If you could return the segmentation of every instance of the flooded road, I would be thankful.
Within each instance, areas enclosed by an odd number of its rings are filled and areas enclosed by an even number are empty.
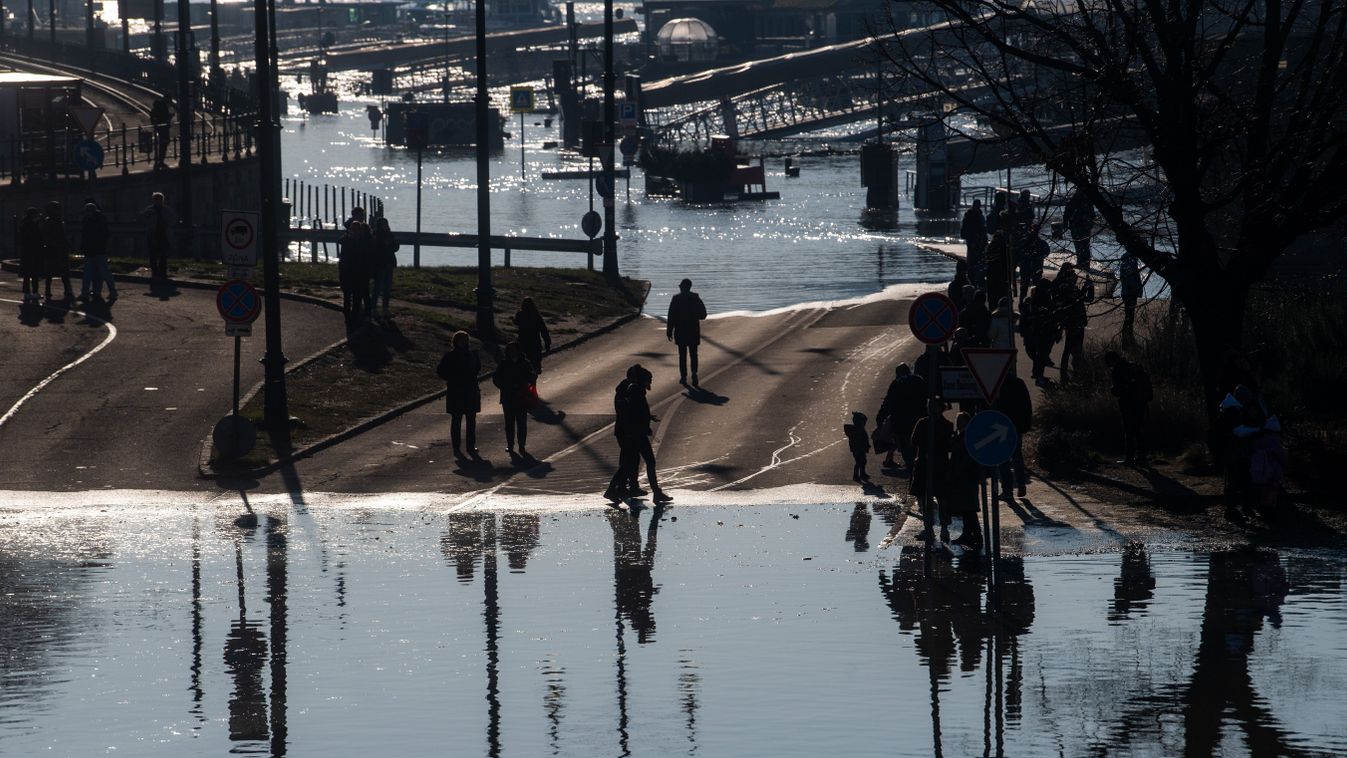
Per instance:
[[[1079,755],[1340,754],[1347,749],[1340,695],[1347,686],[1347,562],[1342,555],[1297,551],[1150,549],[1135,543],[1085,555],[1030,554],[1005,560],[994,602],[977,559],[937,560],[933,580],[924,579],[920,552],[898,535],[907,516],[893,501],[686,507],[636,511],[528,506],[524,497],[506,507],[398,504],[396,496],[313,505],[300,498],[254,502],[255,524],[233,495],[211,502],[165,495],[138,505],[11,508],[0,514],[0,590],[6,657],[0,673],[0,755],[427,755]]]

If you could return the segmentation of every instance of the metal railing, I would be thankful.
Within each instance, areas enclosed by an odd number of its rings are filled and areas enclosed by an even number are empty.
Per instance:
[[[27,133],[0,143],[0,183],[20,184],[30,180],[80,177],[85,174],[74,164],[76,145],[86,137],[80,130],[67,127]],[[162,163],[177,165],[180,155],[179,126],[175,123],[167,127],[144,126],[97,130],[91,139],[102,148],[104,158],[103,167],[95,174],[116,171],[124,175],[132,171],[153,168],[163,150]],[[191,163],[198,164],[237,160],[253,156],[255,136],[255,116],[245,113],[236,115],[197,115],[193,125]]]

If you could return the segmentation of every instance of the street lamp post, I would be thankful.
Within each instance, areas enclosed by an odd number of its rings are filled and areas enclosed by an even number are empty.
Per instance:
[[[601,147],[603,167],[607,187],[615,188],[614,161],[614,133],[615,111],[613,45],[614,27],[613,0],[604,0],[604,90],[603,125],[604,143]],[[615,213],[614,192],[610,191],[604,199],[603,273],[609,280],[617,280],[619,276],[616,246]]]
[[[273,93],[276,89],[272,64],[270,6],[269,0],[254,0],[256,87],[258,115],[256,148],[258,157],[261,245],[263,258],[265,329],[266,352],[264,359],[264,409],[266,426],[273,435],[280,435],[283,443],[288,442],[289,418],[284,371],[286,360],[282,350],[279,286],[279,254],[277,225],[280,202],[277,183],[271,181],[279,166],[278,125],[276,121]]]
[[[476,139],[478,238],[478,285],[476,289],[476,321],[479,339],[485,342],[495,342],[494,293],[491,276],[490,173],[488,157],[490,131],[488,127],[489,110],[486,61],[486,0],[477,0],[475,11],[477,68],[476,75]]]

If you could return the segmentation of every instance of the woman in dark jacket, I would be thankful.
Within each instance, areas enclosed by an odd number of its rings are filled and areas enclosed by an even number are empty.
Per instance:
[[[519,310],[514,317],[514,322],[517,328],[517,340],[523,353],[537,374],[542,374],[541,358],[543,351],[551,349],[551,340],[546,323],[532,297],[525,297],[521,302]]]
[[[25,303],[39,300],[39,281],[42,275],[44,266],[44,247],[40,222],[40,214],[36,208],[29,207],[19,224],[19,237],[20,271]]]
[[[475,418],[481,407],[481,396],[478,377],[481,372],[481,363],[477,352],[470,349],[468,332],[458,330],[452,337],[453,349],[444,355],[437,368],[437,375],[446,382],[446,412],[451,415],[451,441],[456,458],[463,458],[461,426],[466,425],[467,454],[475,459],[479,456],[475,441]]]
[[[377,268],[374,277],[374,295],[371,300],[371,311],[375,307],[375,299],[382,299],[382,319],[390,318],[389,303],[394,272],[397,265],[396,253],[400,246],[391,230],[389,223],[385,217],[380,216],[375,222],[373,238]]]
[[[364,320],[368,318],[369,291],[371,264],[374,257],[373,240],[366,225],[359,221],[352,221],[348,226],[341,240],[338,266],[339,280],[343,295],[343,308],[348,330],[353,330]]]
[[[68,262],[69,244],[66,234],[61,205],[58,201],[49,201],[40,223],[41,232],[45,248],[44,255],[45,299],[51,301],[51,287],[53,278],[59,277],[64,287],[64,299],[67,303],[73,300],[73,295]]]
[[[507,446],[506,450],[511,456],[515,455],[515,438],[519,438],[518,456],[528,459],[526,444],[528,407],[532,401],[530,389],[534,383],[536,376],[531,365],[521,352],[518,342],[511,342],[506,345],[504,356],[493,374],[493,382],[500,391],[500,401],[503,413]]]

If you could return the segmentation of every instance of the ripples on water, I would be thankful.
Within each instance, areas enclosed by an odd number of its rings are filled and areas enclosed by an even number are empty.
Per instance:
[[[0,594],[6,655],[0,674],[0,754],[161,755],[244,753],[304,755],[422,755],[445,750],[464,755],[920,755],[1133,753],[1147,756],[1347,751],[1339,697],[1347,683],[1347,616],[1343,559],[1295,552],[1149,553],[1138,545],[1113,554],[1006,560],[996,613],[976,561],[938,562],[933,580],[923,578],[920,554],[909,548],[875,548],[903,515],[888,507],[818,505],[590,513],[386,512],[363,508],[281,509],[240,528],[231,510],[206,508],[13,516],[0,524]]]
[[[781,192],[781,200],[693,207],[674,199],[645,197],[640,169],[633,169],[630,202],[619,178],[616,213],[621,267],[624,275],[652,280],[651,303],[666,303],[683,277],[691,277],[712,311],[763,310],[814,301],[845,299],[875,293],[893,284],[949,281],[954,264],[942,256],[918,250],[911,242],[916,237],[958,232],[943,223],[920,224],[907,204],[895,216],[865,211],[857,155],[801,158],[801,177],[786,180],[780,158],[767,162],[768,188]],[[370,132],[362,104],[343,103],[340,115],[285,119],[283,139],[284,176],[306,181],[344,185],[382,197],[393,229],[411,231],[415,220],[415,156],[404,150],[387,148]],[[517,137],[492,159],[492,233],[582,238],[579,219],[589,208],[589,189],[585,180],[541,180],[542,170],[585,168],[584,160],[541,149],[542,141],[559,139],[556,128],[534,127],[535,115],[526,126],[528,180],[521,180]],[[423,173],[423,231],[476,233],[475,164],[471,150],[425,154]],[[585,266],[584,257],[575,254],[514,252],[515,265]],[[434,265],[476,265],[475,251],[422,250],[422,261]],[[398,252],[403,266],[411,262],[410,245]]]

